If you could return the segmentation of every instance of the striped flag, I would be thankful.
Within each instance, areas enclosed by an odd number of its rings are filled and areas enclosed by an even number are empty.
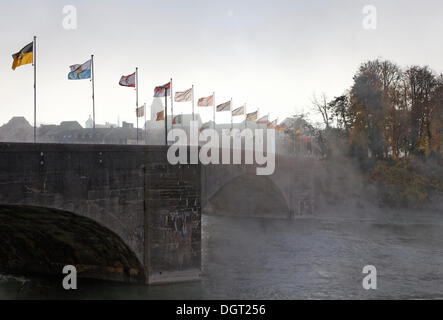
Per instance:
[[[198,101],[198,106],[201,107],[205,107],[214,106],[214,96],[212,95],[208,97],[200,98]]]
[[[182,92],[176,92],[175,95],[175,102],[190,102],[192,98],[192,88],[191,88],[187,90]]]
[[[170,82],[166,84],[165,85],[156,87],[154,90],[154,97],[159,98],[157,97],[161,97],[170,96],[171,94],[171,84]]]
[[[229,102],[226,102],[217,106],[216,109],[217,112],[221,112],[230,111],[231,109],[231,101],[227,101]]]
[[[268,115],[263,117],[256,121],[258,122],[255,123],[260,124],[268,124],[269,122]]]
[[[243,106],[241,107],[236,109],[232,111],[232,116],[240,116],[245,114],[245,106]]]
[[[134,73],[127,76],[122,76],[119,82],[119,85],[122,86],[131,87],[135,87],[135,80],[136,74],[134,71]]]
[[[273,121],[269,123],[268,122],[267,128],[271,129],[275,129],[277,125],[277,119]]]
[[[137,108],[136,109],[136,115],[138,118],[143,117],[144,117],[144,111],[145,113],[144,106],[141,107]]]
[[[255,112],[247,114],[246,119],[246,121],[253,121],[257,120],[258,116],[258,111]]]
[[[156,121],[161,121],[165,120],[164,111],[164,110],[161,111],[156,114]]]

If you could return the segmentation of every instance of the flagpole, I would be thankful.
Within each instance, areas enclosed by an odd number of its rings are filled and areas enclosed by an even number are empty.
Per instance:
[[[257,129],[258,125],[257,121],[260,119],[260,111],[259,113],[260,108],[258,108],[257,111],[257,119],[255,123],[254,136],[254,140],[255,138],[255,129]]]
[[[95,90],[94,85],[95,87],[94,80],[94,55],[91,55],[91,63],[92,75],[91,79],[92,85],[92,95],[93,113],[93,140],[95,143],[96,135],[96,128],[95,109]]]
[[[244,106],[245,120],[245,129],[247,129],[247,109],[246,108],[247,106],[245,102]]]
[[[233,129],[233,121],[232,110],[233,112],[232,107],[232,100],[233,100],[231,97],[230,107],[231,121],[231,132]]]
[[[171,77],[170,82],[170,86],[171,102],[171,127],[173,130],[173,124],[174,126],[173,119],[174,121],[173,106],[173,83],[172,85],[173,81]],[[167,94],[167,91],[166,92]]]
[[[146,128],[147,130],[146,123],[146,104],[145,102],[143,107],[144,115],[144,122],[145,138],[145,145],[147,145],[147,132]]]
[[[138,67],[136,67],[135,75],[136,97],[136,120],[137,126],[136,143],[138,146],[139,142],[139,134],[138,113],[139,112],[138,107]]]
[[[37,107],[36,100],[36,61],[37,55],[36,38],[38,37],[34,36],[33,39],[33,57],[34,77],[34,143],[36,143],[37,139],[37,133],[36,114]]]
[[[216,130],[216,126],[215,122],[216,116],[216,107],[215,96],[215,92],[213,92],[213,105],[214,103],[213,114],[214,130]]]
[[[192,120],[195,121],[194,112],[194,103],[195,105],[194,98],[194,85],[192,85]]]
[[[168,145],[167,138],[168,132],[167,115],[167,86],[165,86],[165,110],[164,114],[165,128],[165,143],[166,147]]]

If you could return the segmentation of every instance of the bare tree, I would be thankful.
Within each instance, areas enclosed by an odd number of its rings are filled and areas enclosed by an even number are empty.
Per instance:
[[[315,110],[322,116],[323,122],[327,128],[325,129],[329,129],[333,120],[334,116],[330,105],[327,100],[325,93],[322,93],[319,99],[314,93],[312,101]]]

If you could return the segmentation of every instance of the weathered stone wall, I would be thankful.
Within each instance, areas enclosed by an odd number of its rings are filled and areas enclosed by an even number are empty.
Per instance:
[[[152,272],[159,274],[164,271],[200,270],[200,175],[199,166],[173,166],[168,163],[166,157],[167,147],[159,146],[80,145],[46,144],[24,144],[0,143],[0,204],[25,205],[59,209],[90,218],[119,235],[140,260],[148,274]]]
[[[149,249],[146,261],[149,271],[149,282],[167,282],[185,280],[191,280],[199,277],[201,262],[201,235],[200,166],[194,165],[180,165],[172,166],[167,163],[165,154],[158,154],[159,158],[147,162],[145,179],[146,183],[145,194],[147,213],[146,232]]]

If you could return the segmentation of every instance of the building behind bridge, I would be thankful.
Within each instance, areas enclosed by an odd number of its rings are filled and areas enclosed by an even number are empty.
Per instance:
[[[95,137],[90,118],[88,119],[83,127],[76,121],[63,121],[59,125],[47,124],[40,125],[37,130],[37,141],[43,143],[86,144],[111,144],[124,145],[137,143],[137,130],[132,123],[123,122],[121,126],[114,124],[107,123],[104,125],[96,124]],[[13,117],[9,122],[0,127],[0,142],[33,142],[33,126],[23,117]],[[316,146],[311,141],[301,140],[297,139],[294,135],[287,131],[276,131],[275,151],[280,154],[310,154],[315,153]],[[142,121],[138,130],[138,136],[139,144],[156,145],[164,145],[165,139],[164,122],[154,120],[147,120],[144,126]],[[231,135],[231,129],[237,129],[241,131],[246,128],[251,129],[266,129],[266,125],[258,125],[254,122],[245,123],[245,122],[231,124],[216,124],[215,127],[221,138],[221,134]],[[193,119],[192,114],[180,114],[181,121],[175,124],[173,128],[179,128],[185,131],[188,137],[190,136],[190,123]],[[203,124],[199,114],[195,114],[194,118],[200,129]],[[287,117],[283,122],[290,126],[292,119]],[[171,115],[168,119],[168,127],[171,128],[173,119]],[[207,127],[214,128],[213,122],[209,122]]]

